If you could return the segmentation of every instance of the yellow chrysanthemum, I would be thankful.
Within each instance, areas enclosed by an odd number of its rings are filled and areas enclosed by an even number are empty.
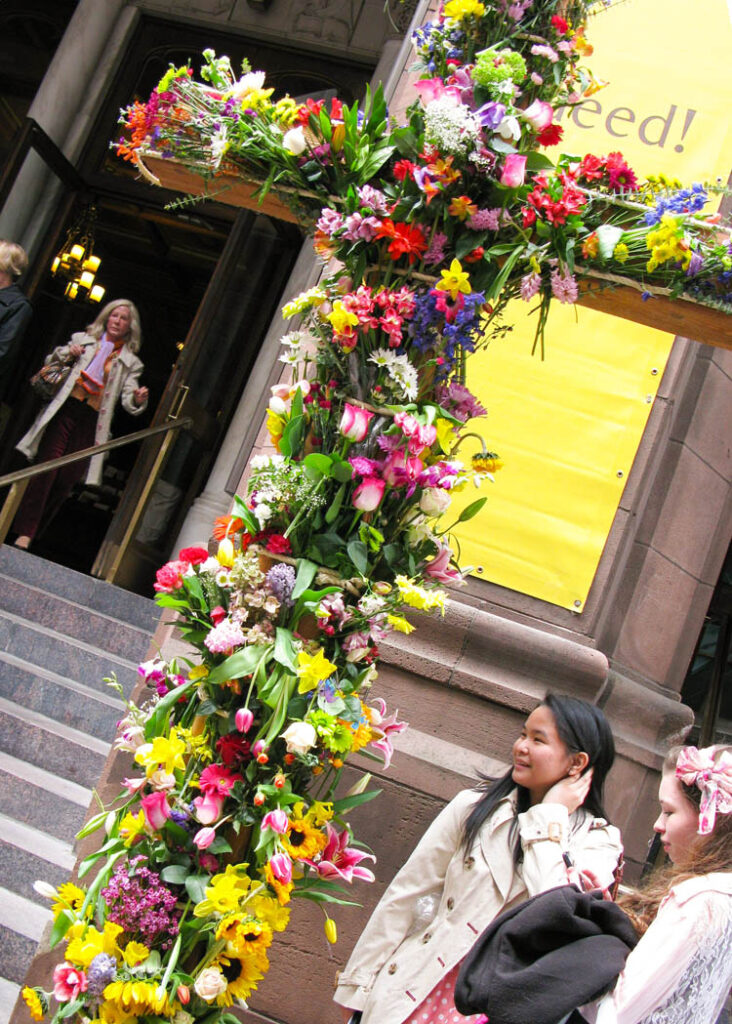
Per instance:
[[[253,898],[248,905],[255,916],[268,925],[273,932],[283,932],[289,924],[290,912],[288,908],[283,907],[272,897],[262,895]]]
[[[354,753],[366,746],[374,739],[374,735],[368,723],[363,721],[355,728],[351,727],[353,732],[353,740],[351,750]]]
[[[264,953],[271,944],[273,939],[273,933],[269,924],[249,915],[243,917],[239,914],[231,914],[223,918],[216,929],[216,938],[227,942],[223,952],[227,955],[244,959],[254,955]]]
[[[141,943],[134,941],[129,941],[125,947],[123,953],[123,958],[126,964],[130,967],[134,967],[146,960],[150,954],[148,947]]]
[[[448,0],[444,8],[444,16],[449,19],[455,21],[461,21],[471,17],[476,18],[482,17],[485,12],[485,5],[479,0]]]
[[[283,319],[287,320],[295,316],[304,312],[308,309],[321,304],[326,300],[327,296],[326,292],[320,286],[316,286],[306,291],[301,293],[285,305],[282,310]]]
[[[36,1021],[41,1021],[47,1011],[48,1007],[44,997],[42,998],[39,990],[26,986],[22,990],[22,996],[29,1010],[31,1017]]]
[[[613,251],[613,257],[617,262],[622,263],[626,262],[629,256],[629,249],[627,245],[621,242],[616,245]]]
[[[213,876],[211,883],[205,890],[205,898],[194,907],[194,917],[205,917],[212,913],[223,915],[229,914],[237,910],[241,901],[251,886],[251,879],[245,874],[246,864],[239,865],[228,865],[225,872]]]
[[[129,847],[133,844],[140,834],[145,833],[145,819],[144,812],[140,811],[136,816],[129,811],[119,824],[119,833],[123,838],[124,846]]]
[[[61,911],[66,909],[79,910],[84,902],[86,894],[81,888],[70,882],[67,882],[58,887],[57,894],[57,898],[52,905],[52,910],[55,920]]]
[[[247,109],[262,110],[273,105],[268,101],[274,91],[274,88],[263,89],[256,88],[249,91],[244,97],[242,101],[242,108]]]
[[[288,94],[275,103],[273,110],[273,114],[277,122],[283,127],[289,128],[296,121],[299,106]]]
[[[503,462],[495,452],[485,452],[473,456],[471,461],[473,472],[480,473],[494,474],[503,467]]]
[[[171,1003],[166,992],[160,990],[159,981],[127,981],[117,980],[106,986],[103,993],[106,1000],[114,1004],[120,1009],[130,1015],[138,1017],[150,1014],[172,1017],[180,1007],[177,1003]]]
[[[121,953],[116,941],[124,929],[120,925],[107,921],[102,931],[98,931],[95,927],[78,924],[72,927],[67,934],[71,937],[66,949],[66,959],[75,965],[87,968],[98,954],[103,953],[116,957]]]

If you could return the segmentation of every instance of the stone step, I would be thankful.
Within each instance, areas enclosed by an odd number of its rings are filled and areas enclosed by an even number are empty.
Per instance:
[[[5,888],[0,885],[0,976],[18,985],[22,984],[29,964],[35,953],[37,946],[46,926],[52,919],[51,911]]]
[[[50,907],[49,900],[44,898],[32,888],[35,881],[43,881],[57,887],[68,881],[72,870],[68,865],[74,863],[74,854],[70,845],[57,840],[47,842],[43,834],[16,823],[16,827],[8,830],[7,835],[0,843],[1,885],[45,909]],[[37,845],[37,852],[26,849],[32,839]],[[55,860],[64,860],[64,865],[56,864]]]
[[[111,745],[105,741],[52,719],[38,712],[22,707],[0,696],[0,749],[12,757],[29,763],[83,786],[91,788],[96,785]]]
[[[151,631],[128,625],[116,618],[97,612],[28,584],[5,576],[0,576],[3,612],[28,620],[62,635],[73,638],[129,661],[139,661],[144,659],[150,646]]]
[[[0,653],[0,696],[74,728],[112,742],[116,732],[116,724],[127,712],[119,695],[109,688],[107,692],[99,692],[86,685],[66,678],[46,669],[32,668],[16,657]]]
[[[3,977],[0,977],[0,1024],[8,1024],[21,989],[21,986]],[[2,936],[0,936],[0,944],[2,941]]]
[[[5,817],[31,827],[63,841],[71,842],[83,823],[87,806],[82,807],[75,803],[62,798],[58,792],[52,792],[34,785],[23,778],[0,768],[0,818]],[[5,833],[0,833],[5,838]]]
[[[122,589],[106,582],[65,567],[9,545],[1,545],[0,550],[0,573],[114,618],[149,632],[154,631],[160,612],[154,601]]]
[[[23,661],[54,673],[56,677],[74,680],[108,695],[111,693],[103,679],[114,674],[122,686],[126,696],[130,696],[137,681],[137,661],[119,657],[83,641],[63,636],[53,630],[29,621],[22,616],[9,614],[0,610],[0,650],[18,662]]]

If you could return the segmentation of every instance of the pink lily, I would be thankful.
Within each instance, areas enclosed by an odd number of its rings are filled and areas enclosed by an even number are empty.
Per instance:
[[[460,102],[460,89],[454,86],[446,86],[441,78],[437,77],[432,79],[423,79],[414,83],[415,90],[419,93],[423,106],[427,106],[427,104],[436,100],[449,96],[454,99],[454,105],[457,106]]]
[[[394,749],[390,738],[390,734],[397,734],[402,732],[408,727],[408,723],[397,721],[398,710],[389,716],[384,718],[386,710],[386,702],[381,698],[376,698],[375,702],[379,708],[371,707],[371,731],[377,739],[371,741],[370,745],[381,751],[384,757],[384,770],[388,769],[393,755]]]
[[[424,571],[426,575],[441,582],[451,582],[464,583],[463,577],[459,571],[450,567],[450,562],[452,558],[452,552],[449,545],[440,545],[437,556],[431,561],[427,562],[424,567]]]
[[[304,861],[315,869],[320,877],[333,880],[340,880],[350,883],[356,878],[372,883],[375,879],[375,875],[370,869],[358,866],[363,859],[376,859],[374,855],[348,847],[349,834],[346,829],[339,833],[328,821],[326,828],[328,841],[318,862],[308,860]]]

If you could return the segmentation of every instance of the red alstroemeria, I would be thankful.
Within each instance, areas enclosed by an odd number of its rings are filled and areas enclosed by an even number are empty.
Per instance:
[[[305,103],[298,109],[295,124],[304,127],[308,126],[311,116],[314,115],[317,119],[325,101],[321,99],[316,101],[309,97]]]
[[[576,173],[577,180],[588,182],[598,180],[604,176],[605,170],[605,160],[597,157],[591,154],[587,154],[583,158]]]
[[[393,170],[393,174],[396,180],[403,181],[408,177],[412,179],[416,165],[412,162],[406,159],[401,159],[394,164]]]
[[[551,16],[551,23],[559,35],[565,35],[568,30],[568,23],[565,19],[558,15]]]

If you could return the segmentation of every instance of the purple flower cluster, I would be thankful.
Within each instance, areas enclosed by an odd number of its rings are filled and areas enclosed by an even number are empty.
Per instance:
[[[161,945],[162,949],[169,949],[178,931],[178,916],[175,910],[177,898],[161,881],[157,874],[141,864],[146,858],[137,856],[129,861],[118,864],[108,884],[101,893],[109,909],[108,920],[122,926],[127,934],[150,947],[159,936],[166,935]]]
[[[659,196],[653,209],[645,214],[646,225],[653,226],[660,223],[662,217],[666,214],[678,214],[695,213],[701,211],[708,201],[708,193],[702,184],[696,183],[689,188],[681,189],[666,196]]]
[[[445,293],[432,289],[416,298],[415,311],[410,328],[413,344],[420,351],[435,350],[444,360],[439,372],[443,379],[448,376],[460,351],[473,352],[480,332],[480,311],[485,302],[484,292],[475,292],[459,297],[455,307],[447,314],[439,307],[445,303]]]
[[[115,958],[109,954],[99,953],[92,960],[87,972],[88,987],[87,991],[89,996],[94,999],[100,999],[105,987],[115,979],[117,966]]]
[[[265,577],[266,583],[272,593],[283,606],[290,607],[293,603],[291,599],[291,595],[294,588],[296,576],[295,570],[291,565],[280,563],[275,565],[267,572]]]
[[[478,399],[471,393],[467,387],[453,380],[447,385],[438,386],[435,393],[438,404],[458,419],[464,422],[471,418],[487,415],[487,411]]]

